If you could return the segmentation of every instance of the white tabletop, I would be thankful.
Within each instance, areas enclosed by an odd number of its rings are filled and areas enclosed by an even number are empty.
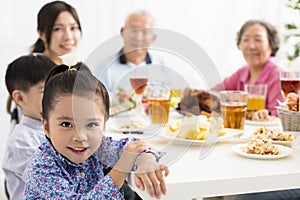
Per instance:
[[[145,140],[156,148],[167,152],[167,155],[162,158],[161,162],[167,164],[170,169],[170,175],[166,178],[168,193],[161,199],[186,199],[215,196],[277,190],[293,188],[300,188],[300,145],[294,144],[292,148],[293,152],[290,156],[276,160],[258,160],[246,158],[235,154],[232,147],[237,140],[231,140],[224,142],[217,143],[209,154],[204,158],[199,159],[201,149],[201,145],[193,146],[178,144],[170,144],[170,142],[159,136],[155,136],[150,138],[145,138]],[[151,199],[147,193],[136,188],[132,180],[132,174],[129,178],[130,184],[143,199]],[[117,138],[127,136],[113,129],[108,128],[110,135]],[[258,127],[246,125],[244,130],[253,130]],[[270,128],[281,128],[281,124],[274,126],[270,126]],[[107,126],[113,127],[113,118]]]

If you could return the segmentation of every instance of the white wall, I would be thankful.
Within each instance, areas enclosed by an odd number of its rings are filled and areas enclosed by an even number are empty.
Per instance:
[[[77,10],[79,14],[83,28],[83,37],[78,54],[83,61],[98,45],[119,33],[120,26],[124,23],[125,16],[130,12],[136,9],[145,9],[151,12],[157,18],[157,27],[172,30],[180,33],[190,38],[204,48],[212,59],[223,78],[229,75],[244,63],[241,53],[236,47],[235,42],[235,34],[243,23],[249,19],[262,19],[270,22],[275,25],[282,35],[284,32],[284,24],[289,12],[285,6],[287,0],[217,0],[213,1],[207,0],[188,0],[184,1],[180,0],[92,0],[82,1],[68,0],[67,2],[73,5]],[[0,81],[1,85],[0,90],[1,99],[0,100],[0,123],[3,140],[4,141],[9,131],[9,117],[5,110],[6,101],[8,94],[5,87],[4,80],[5,71],[8,63],[20,55],[28,52],[28,48],[34,43],[37,37],[36,28],[36,16],[38,11],[47,0],[32,0],[28,1],[16,0],[0,0],[0,66]],[[276,60],[281,63],[284,59],[284,50],[280,50]]]

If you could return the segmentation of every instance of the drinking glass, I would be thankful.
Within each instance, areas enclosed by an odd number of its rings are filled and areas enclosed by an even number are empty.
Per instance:
[[[142,103],[143,93],[147,85],[148,79],[147,77],[137,77],[135,76],[130,78],[130,82],[131,86],[135,93],[136,103],[137,116],[141,117],[144,113],[142,107],[143,106]]]
[[[150,122],[153,124],[164,124],[168,123],[170,106],[171,93],[171,89],[164,85],[157,84],[149,86],[148,90],[149,94],[148,93],[149,108]]]
[[[244,122],[246,117],[247,103],[248,99],[247,92],[243,91],[222,91],[220,92],[221,98],[221,111],[224,122],[224,128],[230,128],[243,130],[244,126]]]
[[[265,107],[267,92],[267,88],[268,88],[267,84],[246,84],[245,87],[245,91],[248,92],[248,99],[247,110],[250,111],[255,111],[264,109]]]
[[[296,71],[281,71],[280,74],[280,78],[282,94],[283,94],[284,98],[286,98],[288,94],[292,92],[298,94],[298,93],[300,89],[300,72]]]

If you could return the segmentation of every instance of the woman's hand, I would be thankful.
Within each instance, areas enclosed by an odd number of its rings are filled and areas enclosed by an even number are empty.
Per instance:
[[[161,197],[161,193],[165,195],[167,190],[166,186],[165,177],[169,175],[169,171],[168,167],[157,163],[156,159],[154,155],[150,153],[146,153],[137,159],[137,169],[134,176],[135,183],[138,188],[142,190],[147,190],[150,195],[150,196],[155,197],[154,196],[158,199],[162,198]]]

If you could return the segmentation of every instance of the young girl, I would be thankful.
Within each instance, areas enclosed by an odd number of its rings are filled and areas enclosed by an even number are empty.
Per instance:
[[[46,137],[37,151],[28,167],[28,179],[26,180],[25,199],[124,199],[122,192],[119,190],[131,169],[136,169],[135,178],[135,182],[138,188],[147,189],[150,195],[159,198],[166,193],[166,185],[163,177],[169,174],[168,167],[157,164],[157,160],[161,157],[161,153],[150,149],[142,141],[127,138],[117,141],[102,134],[109,115],[109,100],[108,93],[103,84],[96,79],[92,74],[86,71],[80,70],[81,65],[80,63],[71,68],[65,65],[60,65],[51,72],[46,82],[42,106],[43,123]],[[104,177],[102,167],[113,167],[111,171]]]

